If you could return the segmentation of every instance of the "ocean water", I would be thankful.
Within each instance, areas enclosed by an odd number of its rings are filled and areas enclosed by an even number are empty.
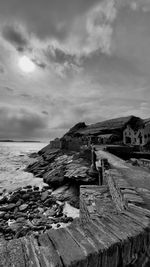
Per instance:
[[[35,177],[31,174],[23,171],[26,166],[35,159],[32,159],[27,156],[31,153],[36,152],[37,152],[42,148],[48,144],[44,143],[31,143],[24,142],[26,143],[20,142],[0,142],[0,192],[2,192],[5,188],[7,192],[8,191],[15,190],[16,188],[24,186],[29,184],[32,185],[36,185],[42,187],[43,183],[42,179],[40,178]]]

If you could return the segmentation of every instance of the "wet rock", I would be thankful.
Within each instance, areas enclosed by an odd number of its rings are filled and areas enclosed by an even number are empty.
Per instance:
[[[19,210],[21,211],[25,211],[28,207],[28,204],[21,204],[23,205],[19,206]]]

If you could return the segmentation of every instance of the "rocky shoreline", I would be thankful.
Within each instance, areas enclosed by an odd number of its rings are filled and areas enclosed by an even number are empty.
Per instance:
[[[95,178],[89,173],[91,161],[91,151],[88,149],[78,152],[58,150],[59,149],[50,149],[49,145],[38,152],[30,155],[35,160],[24,170],[33,173],[34,176],[42,178],[47,185],[42,187],[28,185],[17,189],[12,192],[4,192],[0,197],[0,240],[9,240],[32,234],[38,235],[46,231],[51,228],[55,228],[64,227],[73,221],[74,218],[79,216],[79,189],[81,184],[95,184],[96,182]],[[72,213],[68,213],[66,208],[68,204],[71,212]],[[72,216],[74,210],[75,215]]]
[[[43,187],[40,191],[39,187],[33,187],[29,185],[23,188],[19,188],[13,192],[6,193],[1,196],[0,201],[0,240],[9,240],[14,238],[18,238],[23,236],[33,234],[37,235],[43,233],[51,228],[58,228],[64,226],[73,221],[73,217],[67,216],[65,213],[65,202],[61,202],[57,200],[52,194],[52,190],[48,187]]]
[[[80,185],[89,184],[96,184],[96,177],[91,175],[90,171],[91,161],[91,149],[84,149],[79,152],[57,149],[51,149],[49,145],[40,151],[39,151],[37,155],[33,155],[36,159],[34,163],[30,164],[26,169],[27,172],[31,172],[34,176],[43,178],[43,182],[49,185],[53,191],[53,195],[55,195],[56,199],[60,201],[67,201],[76,208],[79,208],[79,191]]]

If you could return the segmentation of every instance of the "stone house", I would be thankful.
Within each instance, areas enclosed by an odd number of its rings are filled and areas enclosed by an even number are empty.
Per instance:
[[[131,145],[144,146],[148,143],[150,142],[150,119],[145,119],[147,120],[143,120],[138,126],[138,127],[133,126],[128,124],[124,130],[123,133],[123,143],[127,145]]]

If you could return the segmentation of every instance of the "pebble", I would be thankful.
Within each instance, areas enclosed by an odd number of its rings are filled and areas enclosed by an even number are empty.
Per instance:
[[[43,192],[42,191],[41,197],[41,201],[45,201],[48,197],[49,196],[49,192],[47,191]]]
[[[19,206],[19,210],[21,211],[25,211],[28,207],[28,204],[21,204],[23,205]]]

